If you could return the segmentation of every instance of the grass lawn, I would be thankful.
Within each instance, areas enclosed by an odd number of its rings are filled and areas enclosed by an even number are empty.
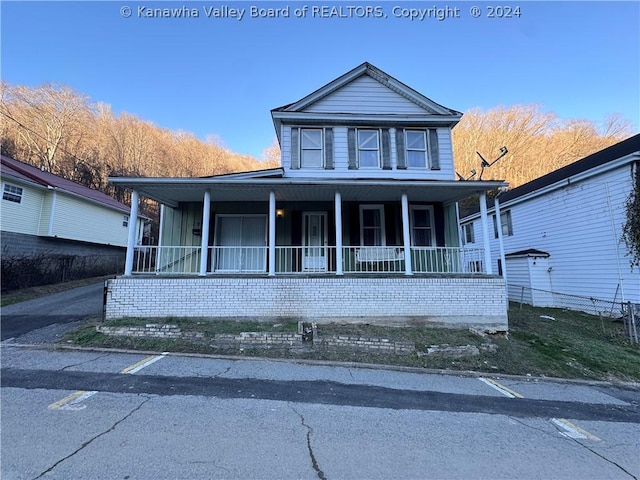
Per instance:
[[[414,343],[418,352],[424,352],[431,345],[448,345],[452,346],[494,344],[498,347],[495,351],[480,350],[480,355],[455,359],[429,356],[377,354],[344,350],[302,349],[245,349],[223,350],[209,346],[205,342],[193,343],[186,340],[179,340],[121,337],[112,337],[96,332],[95,325],[87,325],[68,335],[63,341],[78,345],[146,350],[203,353],[375,363],[450,370],[471,370],[481,372],[614,381],[640,381],[640,347],[631,345],[624,333],[622,323],[581,313],[557,309],[537,308],[512,304],[509,311],[509,336],[480,337],[468,331],[442,328],[398,327],[382,327],[363,324],[339,325],[318,325],[318,336],[345,335],[372,338],[387,338],[391,341],[408,341]],[[296,332],[297,321],[284,321],[278,324],[254,322],[215,321],[169,318],[162,321],[143,319],[123,319],[106,323],[110,326],[137,326],[149,323],[165,323],[178,325],[183,332],[203,332],[205,337],[220,333],[236,333],[252,331]],[[549,315],[553,320],[540,317]]]

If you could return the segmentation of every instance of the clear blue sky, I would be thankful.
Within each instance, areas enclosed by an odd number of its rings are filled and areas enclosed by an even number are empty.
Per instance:
[[[128,0],[104,2],[21,2],[4,0],[1,4],[1,77],[11,84],[36,86],[45,82],[64,83],[98,101],[110,104],[116,113],[125,111],[165,128],[192,132],[202,139],[213,133],[231,150],[258,156],[275,138],[269,110],[297,100],[367,60],[438,103],[463,112],[474,107],[537,103],[564,118],[583,118],[601,122],[608,114],[619,113],[633,122],[634,132],[640,127],[640,2],[550,2],[508,1],[412,2],[399,0],[295,2],[233,1],[136,2]],[[403,9],[435,7],[458,9],[459,18],[411,20],[394,16]],[[345,16],[353,5],[377,7],[385,18],[359,18],[360,10],[353,11],[353,18],[311,16],[313,7],[341,7]],[[199,18],[145,18],[146,8],[196,8]],[[289,8],[289,18],[250,18],[250,8]],[[490,5],[520,6],[518,18],[488,18]],[[245,10],[244,19],[207,17],[207,9],[225,7]],[[308,6],[306,18],[295,18],[296,9]],[[473,6],[482,7],[480,19],[470,15]]]

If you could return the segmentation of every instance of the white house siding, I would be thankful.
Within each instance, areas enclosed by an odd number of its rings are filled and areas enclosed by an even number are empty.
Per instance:
[[[91,204],[80,198],[74,197],[58,191],[54,215],[53,236],[67,239],[118,246],[127,246],[128,227],[123,226],[123,220],[127,213],[111,209],[95,204]]]
[[[631,166],[627,165],[610,171],[563,187],[526,201],[501,204],[501,212],[511,211],[513,235],[504,237],[504,249],[506,254],[527,249],[536,249],[549,253],[549,284],[552,291],[565,294],[591,297],[612,301],[621,301],[620,291],[616,292],[621,282],[624,290],[625,300],[640,303],[640,269],[631,270],[625,244],[621,241],[622,229],[626,219],[625,203],[632,188]],[[498,243],[491,233],[491,258],[496,269],[499,256]],[[481,237],[480,222],[477,218],[474,222],[474,232],[476,243]],[[511,286],[515,280],[510,278],[511,272],[507,269],[507,281]],[[619,262],[622,279],[619,278],[618,263]],[[532,288],[542,288],[533,284]],[[494,229],[490,223],[490,232]],[[607,203],[607,186],[609,195]]]
[[[425,115],[425,110],[413,102],[388,88],[369,76],[363,75],[343,87],[311,105],[302,111],[314,113],[364,113],[383,114],[387,113],[398,114],[414,114]]]
[[[107,320],[123,317],[156,317],[247,318],[268,321],[278,318],[312,319],[316,321],[349,321],[386,324],[430,324],[460,327],[472,326],[483,329],[507,331],[507,305],[504,282],[499,278],[449,278],[405,277],[392,278],[314,277],[244,277],[168,278],[120,277],[109,282],[106,315]]]
[[[8,184],[17,186],[23,189],[23,195],[21,204],[4,200],[0,200],[1,210],[1,227],[2,231],[25,234],[37,235],[43,200],[44,191],[36,188],[31,187],[23,183],[7,181]],[[5,182],[3,178],[2,187],[3,192]]]
[[[313,169],[304,168],[296,169],[291,169],[291,126],[284,126],[282,132],[282,165],[288,177],[327,177],[343,179],[361,178],[374,179],[409,179],[432,180],[453,180],[455,176],[454,167],[452,145],[451,129],[447,127],[438,128],[438,138],[440,170],[410,168],[404,169],[397,169],[397,153],[395,143],[395,135],[391,135],[391,170],[385,170],[381,168],[348,169],[348,158],[347,127],[342,126],[334,127],[334,169],[326,170],[317,168]]]
[[[531,287],[531,282],[529,270],[528,257],[517,257],[515,258],[506,258],[506,271],[508,275],[508,296],[510,301],[522,301],[528,304],[532,304]]]

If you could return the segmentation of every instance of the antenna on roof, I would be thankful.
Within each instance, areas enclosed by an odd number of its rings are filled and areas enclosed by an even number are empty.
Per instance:
[[[508,153],[508,150],[506,146],[504,146],[500,148],[500,155],[492,161],[488,162],[480,153],[476,151],[477,155],[481,158],[481,171],[479,176],[479,180],[482,180],[482,175],[484,171],[484,169],[490,167],[503,157]]]
[[[456,174],[457,176],[460,181],[467,181],[473,179],[473,178],[477,173],[476,169],[472,169],[470,173],[471,173],[469,177],[465,178],[460,174],[457,171]]]

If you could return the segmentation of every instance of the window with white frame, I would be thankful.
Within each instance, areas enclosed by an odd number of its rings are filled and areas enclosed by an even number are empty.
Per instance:
[[[512,236],[513,232],[510,209],[506,211],[500,213],[500,218],[502,236]],[[494,237],[498,239],[498,230],[496,218],[496,215],[493,215]]]
[[[386,245],[384,215],[384,209],[383,205],[360,205],[360,244],[363,246],[382,246]]]
[[[426,247],[435,246],[435,236],[433,212],[433,207],[429,206],[411,206],[410,211],[411,215],[410,219],[411,233],[411,246]]]
[[[407,157],[407,166],[411,168],[424,168],[428,167],[428,143],[426,131],[412,130],[405,130],[406,142],[405,146]]]
[[[17,186],[5,183],[3,189],[3,200],[20,204],[22,200],[23,196],[23,189]]]
[[[380,168],[380,136],[378,130],[368,129],[359,129],[357,132],[358,160],[359,168]]]
[[[466,244],[475,243],[474,230],[473,226],[473,222],[469,223],[468,223],[463,226],[464,239],[464,243]]]
[[[129,217],[128,215],[124,215],[123,218],[122,226],[124,227],[128,227],[129,221]]]
[[[301,166],[304,168],[323,168],[323,133],[322,129],[301,129],[301,142],[300,146],[301,154]]]

